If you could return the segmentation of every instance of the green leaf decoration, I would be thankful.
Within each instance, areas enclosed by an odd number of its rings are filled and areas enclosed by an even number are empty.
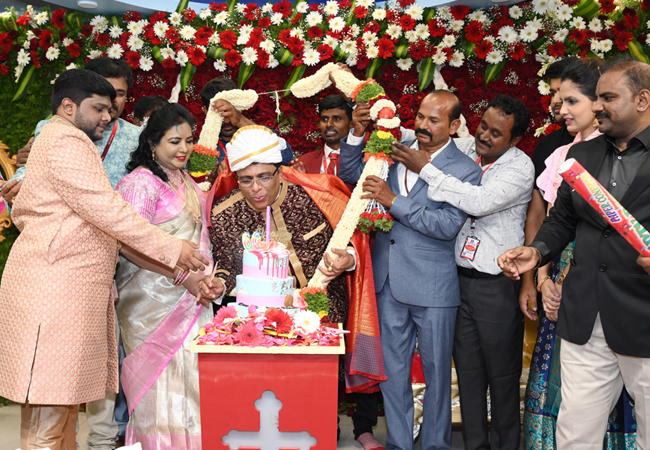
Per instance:
[[[178,13],[182,13],[183,10],[187,9],[189,4],[189,0],[180,0],[180,1],[176,9],[177,14]]]
[[[196,66],[195,66],[188,62],[185,67],[181,68],[181,87],[183,92],[186,92],[187,87],[191,82],[197,70]]]
[[[359,103],[367,103],[374,98],[378,97],[380,95],[385,95],[385,91],[377,82],[373,82],[364,85],[359,92],[356,97],[355,101]]]
[[[152,49],[152,56],[160,63],[162,63],[163,59],[160,48],[159,46],[154,46]]]
[[[293,84],[297,81],[301,79],[304,74],[306,69],[306,65],[304,65],[304,64],[300,66],[295,68],[289,78],[286,84],[284,89],[288,90],[284,93],[283,97],[287,97],[290,93],[291,92],[287,89],[290,89]]]
[[[424,91],[431,83],[433,79],[434,74],[436,65],[432,61],[431,57],[422,58],[419,73],[419,88],[420,92]]]
[[[64,16],[64,20],[65,24],[71,27],[81,28],[83,25],[82,17],[79,12],[75,11],[66,10]]]
[[[274,55],[279,62],[285,66],[288,67],[290,66],[294,58],[294,55],[288,49],[284,48],[280,48]]]
[[[407,44],[400,44],[396,46],[395,51],[395,56],[398,58],[404,58],[408,56],[409,52],[409,45]]]
[[[373,77],[376,71],[380,68],[384,61],[380,58],[375,58],[372,62],[366,69],[366,79],[371,78]]]
[[[238,89],[242,89],[244,84],[246,83],[253,73],[257,67],[254,63],[249,65],[241,63],[239,67],[238,80]]]
[[[187,167],[189,172],[200,172],[214,171],[216,167],[218,159],[217,156],[200,154],[196,152],[193,152],[188,161]]]
[[[24,68],[17,82],[17,89],[12,101],[17,101],[23,98],[26,94],[29,88],[34,80],[35,67],[32,63]]]
[[[486,69],[485,76],[485,84],[487,85],[491,81],[499,77],[503,68],[505,65],[505,61],[501,61],[500,63],[496,64],[489,64]]]
[[[15,16],[12,14],[4,16],[0,16],[0,28],[5,30],[7,31],[14,30],[18,31],[18,27]]]
[[[238,0],[227,0],[227,2],[228,12],[231,13],[233,12],[238,2]]]
[[[373,131],[370,138],[366,144],[363,151],[371,154],[372,155],[382,152],[388,155],[394,152],[388,147],[396,141],[393,135],[389,133],[390,137],[384,138],[378,137],[378,131]]]
[[[224,59],[225,55],[227,52],[226,48],[220,47],[212,47],[207,51],[207,56],[211,58],[216,60],[219,59]]]
[[[601,8],[601,6],[597,1],[593,0],[582,0],[574,9],[574,14],[577,16],[583,17],[589,20],[597,16]]]
[[[650,59],[648,57],[644,52],[642,47],[636,39],[631,40],[633,41],[628,42],[628,49],[633,59],[647,64],[650,63]]]
[[[321,291],[315,294],[305,292],[304,299],[307,304],[307,310],[317,313],[317,314],[323,311],[327,313],[329,312],[329,307],[327,295]]]

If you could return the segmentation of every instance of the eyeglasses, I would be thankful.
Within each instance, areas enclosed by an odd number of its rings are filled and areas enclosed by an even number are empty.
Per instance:
[[[270,175],[264,175],[257,177],[247,177],[241,178],[243,179],[238,178],[238,182],[241,187],[252,187],[256,181],[259,185],[265,186],[269,184],[275,175],[278,171],[278,167],[276,170]]]

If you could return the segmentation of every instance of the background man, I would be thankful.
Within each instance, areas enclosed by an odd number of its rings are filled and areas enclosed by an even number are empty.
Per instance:
[[[424,424],[422,428],[422,448],[450,448],[451,432],[451,356],[457,307],[460,303],[457,274],[454,263],[454,240],[466,217],[466,213],[448,204],[427,199],[426,183],[402,164],[396,164],[390,167],[387,183],[376,177],[368,177],[363,186],[368,198],[373,198],[385,207],[396,220],[390,233],[377,233],[372,256],[385,372],[388,377],[381,385],[388,428],[387,449],[409,450],[413,448],[413,397],[410,370],[417,335],[427,386],[424,401]],[[478,183],[481,173],[477,164],[457,149],[451,138],[460,125],[461,106],[457,97],[448,91],[434,91],[422,100],[415,122],[417,140],[409,143],[410,147],[426,155],[426,159],[443,172],[473,184]],[[363,136],[369,123],[368,105],[358,105],[353,114],[353,130],[341,143],[340,178],[349,183],[356,183],[363,169]]]
[[[516,147],[527,129],[530,119],[528,112],[522,102],[511,97],[499,95],[491,101],[482,117],[475,136],[470,145],[459,143],[459,147],[481,166],[483,173],[479,187],[465,182],[443,172],[427,162],[426,157],[402,144],[395,144],[393,159],[419,175],[428,185],[429,200],[448,203],[470,214],[456,238],[455,258],[459,273],[461,305],[457,313],[453,355],[458,380],[465,449],[518,449],[520,433],[519,386],[522,364],[524,322],[522,313],[518,306],[519,283],[504,277],[496,261],[503,248],[524,243],[524,222],[533,184],[534,168],[528,156]],[[491,440],[488,436],[487,403],[486,398],[488,386],[490,390],[491,407]]]
[[[500,256],[498,262],[507,276],[516,279],[523,273],[548,262],[576,238],[571,270],[565,280],[557,325],[557,333],[563,339],[561,354],[562,398],[557,427],[557,448],[596,448],[602,445],[609,415],[624,385],[635,403],[637,426],[637,448],[648,448],[650,431],[650,396],[647,388],[650,384],[650,309],[648,305],[650,278],[644,269],[648,263],[582,199],[563,181],[553,208],[530,246],[513,248]],[[598,100],[594,108],[603,135],[588,142],[576,144],[569,151],[567,158],[576,158],[646,229],[650,223],[650,65],[638,62],[623,62],[612,66],[601,75],[597,89]]]

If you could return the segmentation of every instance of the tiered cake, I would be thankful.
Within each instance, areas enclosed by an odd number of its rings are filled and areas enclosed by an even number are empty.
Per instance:
[[[269,307],[283,307],[286,295],[291,294],[293,290],[293,279],[289,274],[289,252],[283,244],[275,242],[262,242],[257,231],[252,238],[246,232],[242,238],[244,247],[243,260],[243,274],[236,276],[236,292],[237,302],[250,305]]]

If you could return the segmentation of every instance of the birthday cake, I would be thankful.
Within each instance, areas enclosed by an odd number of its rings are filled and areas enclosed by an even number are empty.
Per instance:
[[[283,307],[286,295],[291,294],[293,290],[293,279],[289,274],[289,252],[283,244],[276,242],[262,242],[260,236],[256,231],[251,238],[248,233],[243,234],[242,241],[244,246],[243,261],[243,273],[236,276],[236,292],[237,302],[250,305],[269,307]]]

